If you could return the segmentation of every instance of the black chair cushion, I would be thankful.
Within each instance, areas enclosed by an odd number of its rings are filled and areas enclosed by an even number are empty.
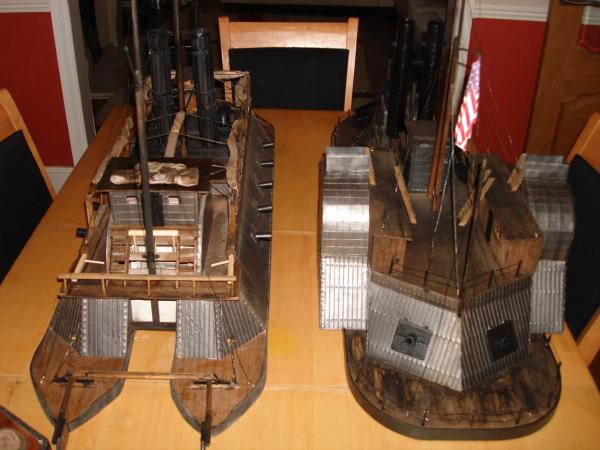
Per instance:
[[[52,202],[52,198],[41,173],[21,131],[17,131],[0,142],[0,260],[0,282],[2,281],[34,230]]]
[[[567,262],[566,300],[565,317],[570,329],[575,337],[579,336],[600,305],[600,174],[581,157],[576,156],[571,163],[568,176],[568,181],[572,188],[575,205],[575,232]]]
[[[253,106],[259,108],[328,110],[343,110],[349,51],[344,49],[300,48],[239,48],[229,50],[231,69],[249,71],[251,78],[251,93]]]

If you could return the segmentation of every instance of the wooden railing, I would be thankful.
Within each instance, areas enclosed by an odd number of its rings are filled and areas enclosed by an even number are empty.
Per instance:
[[[225,282],[229,287],[229,297],[218,297],[219,300],[237,300],[240,298],[234,296],[237,277],[234,275],[218,275],[213,276],[201,275],[159,275],[137,274],[95,273],[81,273],[63,273],[58,275],[58,279],[62,281],[63,285],[63,291],[59,294],[64,295],[68,295],[72,286],[81,280],[98,281],[100,285],[103,295],[108,295],[109,282],[121,282],[122,287],[126,287],[128,283],[135,282],[140,282],[145,283],[147,296],[151,298],[153,289],[163,291],[165,290],[165,286],[172,283],[177,291],[181,287],[191,287],[191,296],[195,297],[200,287],[208,288],[209,291],[215,291],[215,285],[219,284],[222,286]],[[212,295],[213,300],[217,295]]]

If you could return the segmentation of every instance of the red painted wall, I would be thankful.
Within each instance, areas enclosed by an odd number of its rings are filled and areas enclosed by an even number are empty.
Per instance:
[[[11,93],[24,119],[45,165],[72,166],[71,150],[61,87],[50,13],[40,13],[10,13],[0,14],[0,88],[7,88]]]
[[[582,24],[580,33],[579,44],[586,48],[589,52],[594,53],[600,53],[600,25],[590,25]]]
[[[480,106],[478,123],[474,131],[474,140],[480,152],[492,151],[497,153],[507,162],[515,162],[519,155],[524,151],[542,51],[546,22],[521,21],[494,19],[473,19],[470,41],[469,65],[478,51],[482,56]]]

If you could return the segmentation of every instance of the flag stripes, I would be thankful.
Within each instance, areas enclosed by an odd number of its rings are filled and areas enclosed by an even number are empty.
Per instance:
[[[471,70],[465,91],[454,132],[455,138],[455,144],[465,152],[468,141],[471,137],[474,125],[477,119],[478,113],[480,90],[480,68],[481,58],[479,57],[471,66]]]

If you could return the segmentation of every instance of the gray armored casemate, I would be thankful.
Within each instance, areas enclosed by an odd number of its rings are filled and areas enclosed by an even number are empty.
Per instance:
[[[563,156],[528,155],[524,167],[524,193],[530,210],[543,234],[544,242],[542,254],[533,277],[531,316],[530,324],[532,333],[561,333],[563,329],[563,316],[565,292],[566,261],[574,232],[574,205],[571,190],[567,181],[568,165],[563,163]]]
[[[458,310],[458,300],[408,284],[389,276],[372,272],[369,287],[368,327],[367,338],[367,355],[422,378],[461,391],[471,388],[497,373],[527,358],[529,350],[530,278],[525,277],[498,288],[493,288],[466,299],[462,315]]]
[[[265,330],[268,318],[268,304],[270,273],[270,243],[262,242],[254,237],[256,230],[271,230],[271,214],[263,214],[256,205],[272,205],[272,189],[262,189],[259,185],[261,180],[272,178],[273,174],[270,167],[261,165],[261,169],[246,171],[244,175],[238,227],[239,233],[238,245],[241,270],[239,283],[240,297],[239,301],[211,301],[191,302],[187,300],[177,300],[177,331],[176,358],[199,358],[218,359],[224,357],[233,350],[243,345]],[[274,159],[274,148],[262,146],[266,142],[272,141],[272,137],[266,134],[261,121],[252,114],[249,121],[248,139],[245,150],[246,154],[245,164],[259,165],[261,161]],[[229,340],[234,336],[236,341]]]
[[[325,154],[322,194],[320,273],[320,327],[327,329],[365,329],[367,314],[367,294],[368,272],[367,262],[369,231],[369,186],[368,177],[371,157],[364,147],[328,147]]]
[[[81,339],[79,343],[81,354],[85,356],[118,357],[124,357],[127,353],[131,333],[129,307],[129,300],[117,298],[83,298],[81,302]]]
[[[398,280],[374,274],[369,286],[369,301],[367,347],[367,354],[377,360],[384,361],[392,366],[420,376],[430,381],[448,386],[456,390],[462,390],[461,353],[461,321],[453,311],[444,307],[437,300],[443,303],[442,296],[431,292],[418,294],[416,289]]]

